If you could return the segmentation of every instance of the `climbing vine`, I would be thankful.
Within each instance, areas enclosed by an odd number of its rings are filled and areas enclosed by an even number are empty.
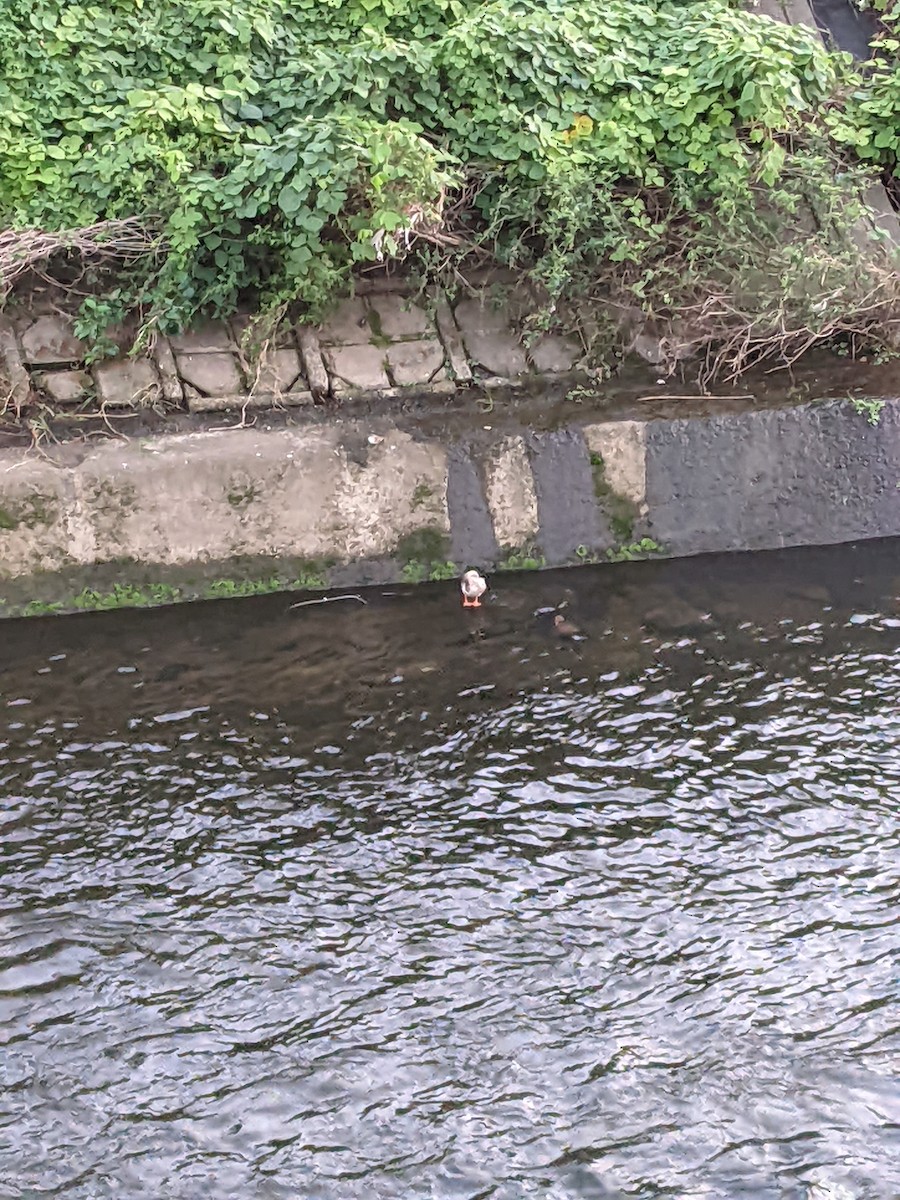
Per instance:
[[[891,0],[878,0],[874,7],[879,14],[880,31],[875,40],[873,59],[848,93],[844,107],[831,115],[830,126],[835,138],[849,145],[861,159],[870,161],[885,168],[890,179],[896,177],[900,166],[900,7]]]
[[[83,280],[96,294],[80,317],[83,331],[136,309],[145,328],[177,329],[201,312],[227,314],[243,296],[274,312],[294,303],[315,315],[345,289],[359,267],[411,254],[436,271],[460,260],[505,262],[525,270],[548,297],[547,314],[565,297],[603,293],[671,320],[697,311],[713,296],[720,310],[704,312],[710,327],[740,310],[762,338],[780,327],[822,333],[863,309],[880,317],[891,300],[884,283],[861,270],[849,233],[865,181],[859,162],[897,163],[898,72],[886,61],[864,78],[802,29],[781,25],[718,0],[580,0],[104,0],[6,0],[0,14],[0,284],[7,292],[36,263]],[[814,311],[824,287],[831,298],[826,319]]]

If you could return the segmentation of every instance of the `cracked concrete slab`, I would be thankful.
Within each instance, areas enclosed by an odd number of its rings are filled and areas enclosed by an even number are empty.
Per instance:
[[[503,437],[486,455],[483,462],[486,497],[492,519],[496,542],[505,551],[518,550],[536,542],[539,534],[538,506],[532,470],[525,440],[520,436]]]
[[[323,350],[323,356],[330,374],[338,380],[337,390],[342,383],[345,388],[352,388],[364,390],[377,390],[391,386],[385,367],[386,349],[365,344],[340,347],[331,347]]]
[[[76,363],[82,361],[87,351],[87,345],[74,334],[71,321],[61,316],[41,316],[22,333],[20,340],[24,362],[34,366],[48,366],[57,364]]]
[[[444,364],[444,351],[440,342],[435,339],[403,342],[392,344],[387,351],[388,368],[395,384],[399,386],[408,386],[427,383],[437,378]]]
[[[479,366],[493,376],[504,378],[512,378],[527,373],[528,366],[523,346],[512,333],[499,331],[487,332],[463,331],[463,339],[470,358]]]
[[[251,380],[252,390],[257,393],[267,393],[278,394],[290,391],[301,377],[301,364],[299,352],[293,349],[286,348],[269,351],[262,362],[255,367],[255,375]]]
[[[529,356],[537,372],[552,374],[570,372],[582,356],[582,348],[576,338],[547,334],[537,339],[529,348]]]
[[[173,350],[178,354],[209,354],[232,351],[237,347],[228,324],[224,321],[203,323],[169,339]]]
[[[491,375],[506,378],[513,378],[528,372],[528,364],[524,349],[520,340],[511,327],[507,311],[491,304],[486,297],[462,300],[455,308],[455,318],[462,335],[462,339],[469,357],[479,366]]]
[[[357,296],[341,303],[334,313],[318,328],[319,339],[323,346],[349,346],[364,345],[370,342],[372,331],[368,321],[368,309],[363,299]]]
[[[419,338],[434,331],[426,311],[411,300],[395,293],[375,293],[369,299],[369,303],[376,316],[376,323],[384,337],[392,339]]]
[[[93,371],[98,397],[103,404],[115,408],[136,408],[155,403],[160,397],[160,382],[152,363],[146,358],[130,359],[126,358],[102,362],[94,367]]]
[[[236,356],[231,353],[201,353],[177,354],[176,360],[181,379],[207,396],[227,395],[242,391],[243,381]]]
[[[35,376],[35,382],[52,401],[65,405],[77,404],[91,392],[92,382],[88,372],[81,370],[57,370],[40,372]]]

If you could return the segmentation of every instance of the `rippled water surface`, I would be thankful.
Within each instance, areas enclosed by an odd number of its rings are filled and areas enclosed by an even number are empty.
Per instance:
[[[888,543],[833,550],[496,578],[494,601],[479,613],[461,611],[452,586],[289,610],[286,597],[163,611],[1,624],[0,779],[0,1198],[220,1200],[647,1197],[833,1200],[900,1196],[900,1026],[897,1001],[900,759],[900,546]],[[545,610],[563,602],[587,640],[558,643]]]

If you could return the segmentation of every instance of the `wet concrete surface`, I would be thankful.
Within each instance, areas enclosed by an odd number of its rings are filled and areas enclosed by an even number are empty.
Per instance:
[[[861,10],[847,0],[810,0],[816,22],[826,39],[839,49],[851,53],[858,61],[870,58],[870,44],[878,29],[878,16],[872,9]]]
[[[538,505],[541,547],[549,562],[565,561],[578,553],[579,547],[592,552],[610,547],[614,541],[596,499],[590,460],[585,442],[574,429],[542,433],[533,433],[528,437]]]
[[[493,562],[497,560],[499,552],[491,515],[484,493],[484,483],[466,445],[458,444],[450,448],[448,456],[447,501],[451,529],[450,550],[452,559],[460,564]]]

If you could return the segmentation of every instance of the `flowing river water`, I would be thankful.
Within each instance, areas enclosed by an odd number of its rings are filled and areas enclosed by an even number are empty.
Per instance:
[[[151,1200],[570,1200],[602,1197],[835,1200],[900,1197],[900,864],[900,546],[869,545],[495,578],[491,604],[464,613],[452,583],[290,610],[291,597],[0,624],[0,1199]],[[559,641],[546,611],[559,603],[587,637]]]

